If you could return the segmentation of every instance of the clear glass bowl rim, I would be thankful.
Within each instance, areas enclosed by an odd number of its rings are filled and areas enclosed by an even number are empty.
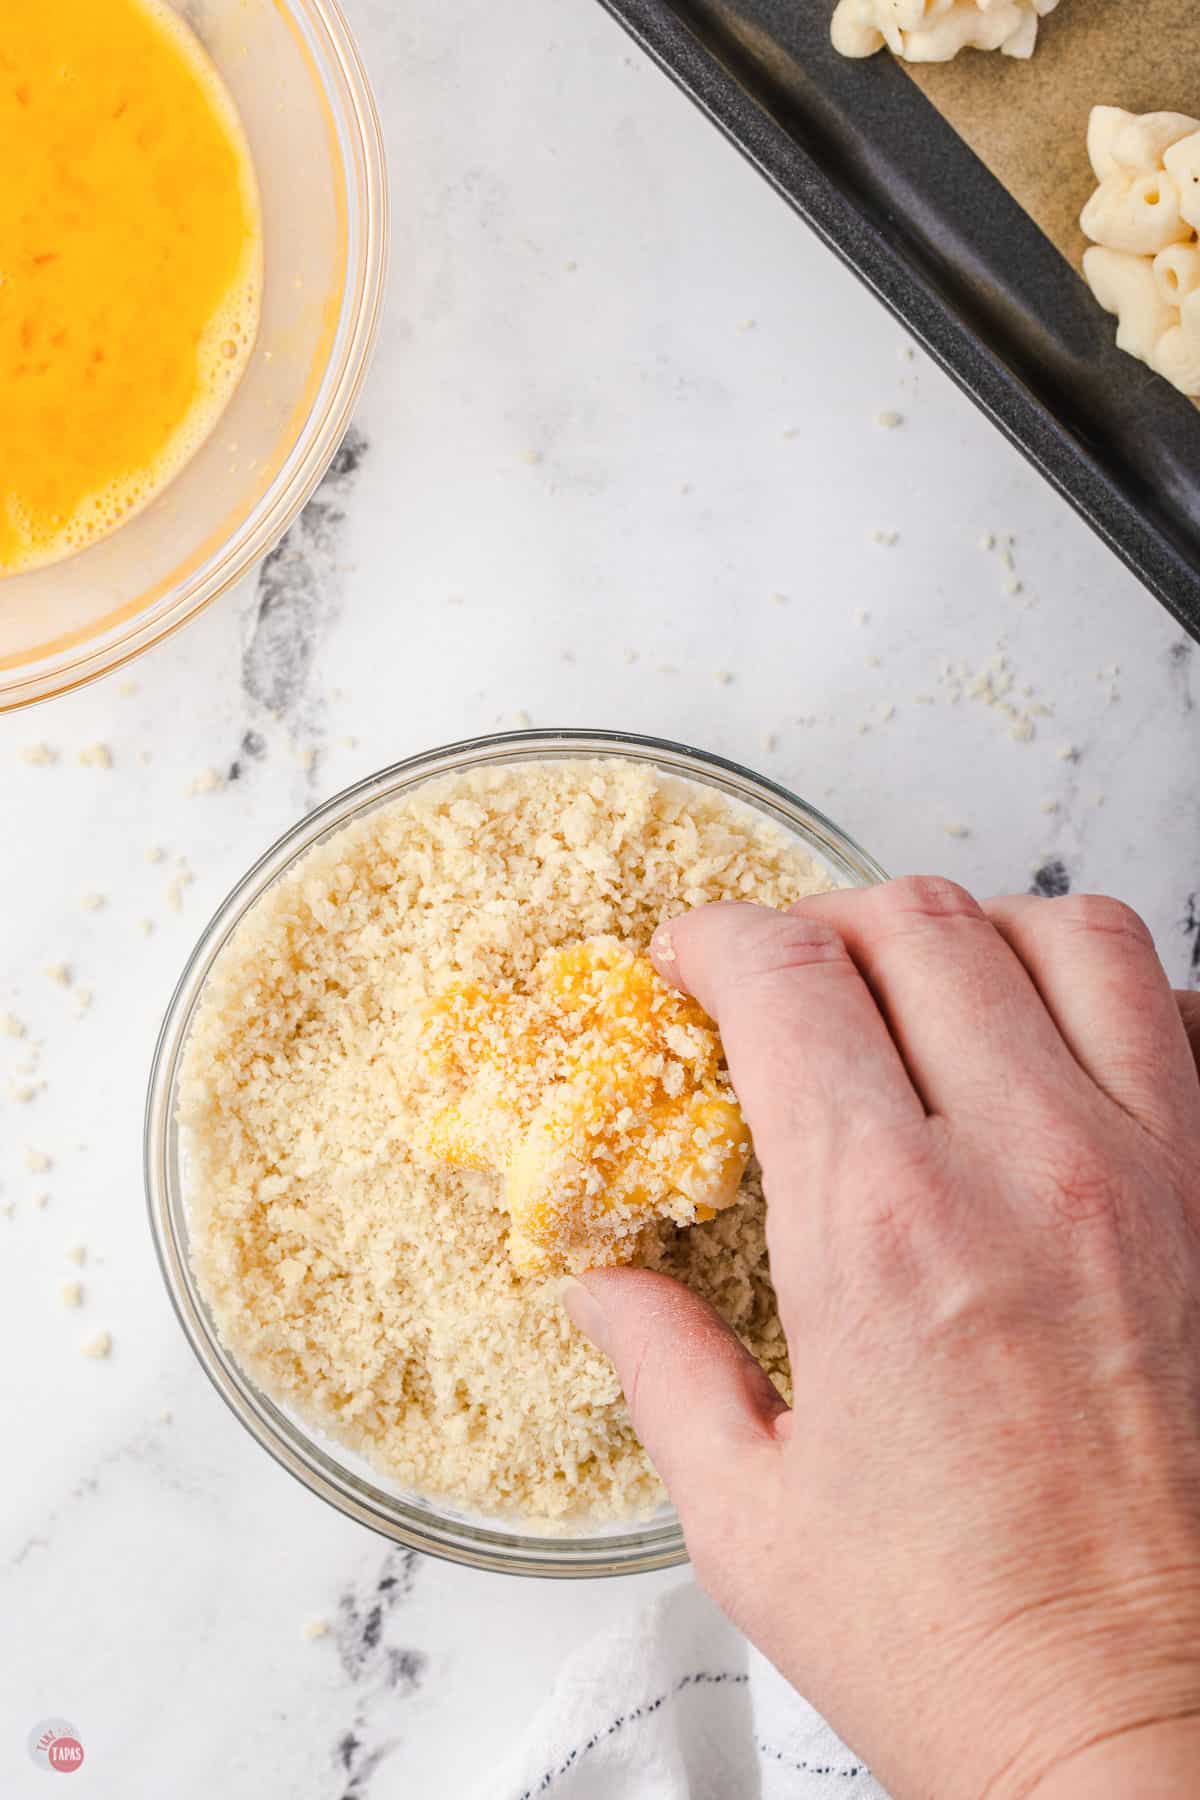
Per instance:
[[[342,145],[346,166],[346,209],[358,233],[358,253],[347,262],[339,325],[330,344],[330,360],[323,377],[328,392],[307,419],[272,482],[218,552],[145,610],[136,612],[112,631],[100,631],[58,655],[0,672],[0,713],[58,696],[108,674],[171,635],[234,584],[274,548],[320,482],[345,434],[371,357],[384,301],[388,248],[388,185],[383,133],[372,90],[352,33],[337,0],[276,0],[293,16],[302,20],[320,43],[344,104],[349,137]]]
[[[604,730],[526,730],[465,740],[402,760],[342,790],[286,831],[233,887],[202,933],[175,988],[158,1038],[149,1082],[144,1127],[144,1168],[151,1232],[171,1301],[188,1341],[214,1386],[255,1440],[310,1490],[346,1515],[404,1546],[475,1568],[525,1575],[577,1577],[641,1573],[675,1566],[688,1560],[682,1533],[674,1513],[577,1537],[536,1534],[463,1520],[424,1501],[397,1498],[337,1462],[258,1388],[221,1345],[191,1271],[187,1253],[187,1220],[175,1119],[178,1070],[195,1006],[212,964],[243,917],[274,880],[317,843],[355,819],[439,775],[505,763],[592,757],[639,761],[719,790],[769,815],[790,830],[851,887],[886,880],[885,871],[838,826],[786,789],[736,763],[673,741]]]

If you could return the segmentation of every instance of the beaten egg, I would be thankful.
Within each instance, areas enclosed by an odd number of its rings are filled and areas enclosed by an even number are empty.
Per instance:
[[[193,33],[165,0],[56,0],[7,8],[0,43],[0,443],[0,576],[54,561],[106,534],[159,493],[211,432],[247,363],[257,331],[262,279],[261,221],[254,169],[233,101]]]

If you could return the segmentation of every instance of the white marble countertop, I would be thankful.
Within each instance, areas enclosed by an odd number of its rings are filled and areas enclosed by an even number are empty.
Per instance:
[[[515,722],[621,727],[690,740],[762,768],[829,811],[893,870],[942,869],[986,891],[1066,882],[1117,891],[1145,911],[1177,982],[1198,978],[1196,725],[1191,648],[1159,608],[757,178],[591,1],[354,0],[350,7],[388,124],[394,228],[389,306],[352,449],[271,564],[130,671],[0,725],[4,810],[0,1006],[27,1023],[29,1039],[0,1038],[0,1289],[7,1363],[3,1400],[9,1463],[0,1546],[0,1793],[42,1792],[24,1740],[36,1719],[62,1713],[80,1727],[91,1794],[323,1800],[466,1796],[535,1704],[567,1649],[673,1577],[578,1585],[511,1581],[415,1560],[376,1632],[365,1625],[394,1551],[313,1499],[254,1446],[206,1383],[172,1318],[147,1236],[138,1159],[144,1086],[157,1022],[203,920],[260,849],[316,800],[403,754]],[[16,1100],[31,1040],[41,1044],[36,1097]],[[972,678],[990,673],[1022,715],[1016,722]],[[166,893],[183,857],[194,876],[176,912]],[[111,746],[111,771],[78,763],[92,743]],[[81,1342],[109,1330],[111,1357],[86,1359]],[[309,1642],[305,1621],[342,1618],[342,1630]],[[982,538],[1012,532],[1014,571]],[[63,1307],[60,1283],[79,1276],[82,1309]],[[59,752],[51,767],[21,759],[39,741]],[[62,961],[75,973],[64,989],[43,972]],[[188,793],[211,768],[222,784]]]

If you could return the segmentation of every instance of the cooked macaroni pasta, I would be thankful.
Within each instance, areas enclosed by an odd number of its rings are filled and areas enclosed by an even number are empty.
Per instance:
[[[1091,111],[1087,151],[1099,185],[1080,215],[1082,229],[1092,242],[1083,259],[1084,274],[1099,304],[1118,318],[1117,346],[1143,361],[1191,398],[1200,398],[1200,120],[1170,111],[1139,116],[1101,105]]]
[[[963,49],[999,50],[1012,57],[1029,58],[1036,45],[1039,19],[1056,9],[1059,0],[839,0],[832,22],[832,37],[835,49],[852,58],[872,55],[886,44],[900,58],[914,62],[938,62],[951,60]]]

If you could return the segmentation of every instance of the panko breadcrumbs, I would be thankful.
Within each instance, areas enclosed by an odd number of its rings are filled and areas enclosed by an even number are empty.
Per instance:
[[[225,1345],[271,1394],[404,1486],[469,1510],[535,1521],[636,1517],[662,1502],[662,1488],[634,1434],[612,1364],[573,1328],[560,1304],[560,1282],[518,1274],[506,1250],[508,1222],[494,1175],[430,1165],[410,1151],[419,1127],[419,1035],[432,1003],[454,984],[527,984],[540,960],[555,947],[606,935],[644,952],[657,924],[695,905],[737,897],[780,907],[831,882],[785,830],[712,789],[616,758],[535,762],[441,776],[359,820],[308,852],[245,916],[209,975],[188,1040],[180,1089],[194,1269]],[[647,1233],[642,1263],[676,1276],[712,1302],[787,1395],[786,1347],[769,1280],[761,1184],[752,1159],[737,1205],[686,1231],[664,1221]]]

